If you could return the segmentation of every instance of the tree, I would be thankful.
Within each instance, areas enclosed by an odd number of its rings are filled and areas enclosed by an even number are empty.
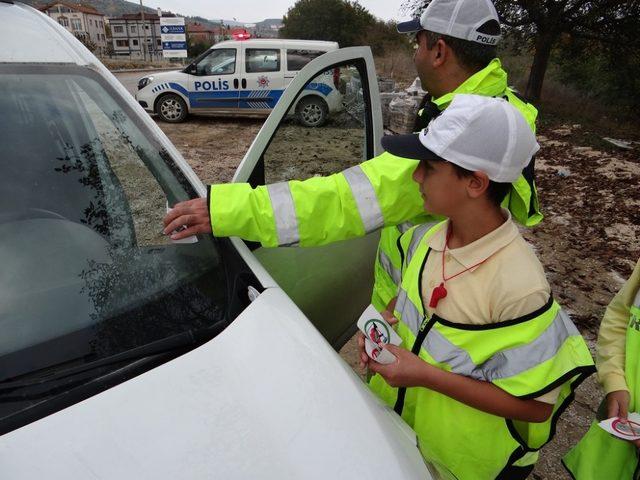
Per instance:
[[[342,47],[354,46],[360,42],[368,28],[376,22],[375,18],[363,7],[357,1],[337,0],[298,0],[288,11],[283,20],[283,27],[280,31],[281,38],[335,41]]]
[[[210,47],[200,39],[196,39],[194,40],[190,39],[187,43],[187,54],[189,58],[196,58]]]
[[[86,33],[75,33],[74,35],[89,51],[94,52],[96,51],[97,47],[96,43],[92,41]]]
[[[629,24],[633,23],[637,32],[637,20],[640,13],[640,0],[495,0],[494,2],[505,32],[521,36],[533,50],[533,59],[525,93],[526,97],[534,101],[540,100],[544,78],[553,47],[564,34],[572,37],[589,39],[602,43],[616,44],[620,41],[619,34],[630,31]],[[417,14],[424,9],[429,2],[414,0],[407,0],[403,5],[405,9]]]
[[[412,42],[409,36],[398,33],[396,22],[392,21],[385,22],[377,19],[373,24],[367,27],[361,38],[361,44],[370,46],[374,55],[379,56],[389,52],[397,52],[401,49],[411,53],[412,46]]]

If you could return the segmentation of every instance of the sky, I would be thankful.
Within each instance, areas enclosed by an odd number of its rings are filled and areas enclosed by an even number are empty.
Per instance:
[[[229,20],[236,18],[239,22],[252,23],[258,22],[269,18],[281,18],[295,2],[295,0],[176,0],[143,0],[144,5],[153,8],[160,8],[185,15],[200,16],[212,20],[222,19]],[[400,13],[400,6],[403,0],[360,0],[360,4],[367,9],[374,15],[384,20],[398,19],[403,18]]]

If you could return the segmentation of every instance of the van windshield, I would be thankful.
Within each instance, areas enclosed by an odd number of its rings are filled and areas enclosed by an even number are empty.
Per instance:
[[[10,382],[108,358],[186,332],[193,332],[225,325],[227,289],[220,255],[211,236],[194,237],[191,243],[173,244],[162,233],[162,218],[171,204],[197,196],[196,191],[139,116],[102,77],[88,68],[56,66],[4,66],[0,66],[0,91],[11,93],[0,96],[0,144],[2,148],[0,170],[0,325],[0,382]],[[0,419],[24,407],[29,391],[0,391]]]

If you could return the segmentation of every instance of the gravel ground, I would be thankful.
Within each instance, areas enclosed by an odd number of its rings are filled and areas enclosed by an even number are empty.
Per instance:
[[[539,226],[523,232],[526,239],[533,245],[546,269],[555,296],[569,312],[593,350],[600,320],[607,304],[629,275],[640,253],[640,190],[637,186],[640,178],[640,148],[623,150],[602,141],[599,133],[579,125],[564,125],[551,122],[539,130],[539,138],[542,148],[537,160],[537,182],[545,219]],[[193,118],[181,125],[159,124],[205,183],[229,181],[262,124],[259,120]],[[569,479],[560,464],[560,457],[586,432],[603,394],[592,376],[578,390],[576,399],[558,423],[558,436],[544,449],[532,479]],[[288,163],[305,162],[305,176],[330,173],[326,170],[343,164],[327,162],[327,158],[309,161],[315,149],[311,139],[302,145],[278,151],[283,156],[282,169]],[[354,136],[348,127],[327,128],[322,145],[332,144],[330,159],[339,160],[341,152],[353,158],[362,139]],[[341,351],[341,356],[358,371],[356,349],[352,339]],[[303,128],[300,133],[307,136]]]

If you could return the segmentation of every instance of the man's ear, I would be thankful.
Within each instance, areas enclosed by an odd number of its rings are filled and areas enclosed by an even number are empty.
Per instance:
[[[477,171],[470,175],[467,179],[467,192],[469,197],[474,199],[479,198],[484,195],[488,188],[490,184],[490,180],[486,173]]]
[[[444,40],[440,39],[436,43],[434,47],[435,53],[433,64],[434,67],[438,67],[443,65],[447,60],[449,55],[448,48]]]

